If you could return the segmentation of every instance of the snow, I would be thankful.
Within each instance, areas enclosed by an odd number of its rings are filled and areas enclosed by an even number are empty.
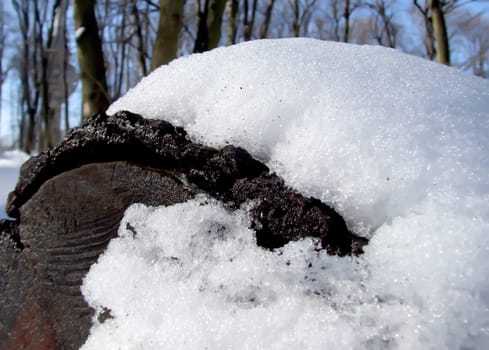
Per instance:
[[[193,140],[218,148],[230,143],[247,149],[294,188],[334,206],[356,232],[371,239],[363,257],[339,258],[316,252],[312,239],[291,243],[274,253],[255,246],[248,224],[246,207],[232,213],[206,197],[170,207],[150,208],[138,204],[128,209],[119,234],[86,277],[82,290],[88,303],[100,311],[110,308],[113,317],[102,323],[96,320],[84,349],[126,348],[189,349],[316,349],[342,347],[349,349],[486,349],[489,337],[489,83],[456,70],[384,48],[324,42],[307,38],[255,41],[175,60],[167,66],[162,66],[109,108],[108,113],[126,109],[149,118],[165,119],[186,129]]]
[[[85,27],[80,27],[76,29],[75,33],[75,37],[77,40],[81,38],[81,37],[84,33],[86,29]]]
[[[23,162],[27,160],[28,156],[24,153],[17,150],[12,151],[7,151],[0,154],[0,219],[9,217],[8,216],[5,211],[5,207],[7,198],[9,193],[15,188],[19,174],[19,169]]]

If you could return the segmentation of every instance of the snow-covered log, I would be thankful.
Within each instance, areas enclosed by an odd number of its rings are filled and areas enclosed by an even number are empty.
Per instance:
[[[80,128],[73,130],[58,147],[28,160],[22,168],[18,184],[9,197],[7,211],[15,221],[0,221],[1,235],[0,265],[2,270],[0,305],[0,349],[77,348],[82,345],[88,334],[94,312],[89,308],[80,291],[83,278],[111,239],[115,237],[125,210],[131,203],[143,203],[150,206],[169,205],[186,201],[204,193],[223,202],[230,212],[247,203],[252,203],[251,216],[257,244],[265,248],[273,249],[306,236],[317,237],[329,254],[346,255],[359,254],[367,240],[356,236],[348,230],[343,219],[332,209],[315,198],[308,198],[287,187],[281,179],[260,162],[251,157],[246,150],[229,145],[220,150],[191,142],[182,128],[175,128],[169,122],[149,120],[128,112],[120,112],[113,116],[100,114],[90,119]]]

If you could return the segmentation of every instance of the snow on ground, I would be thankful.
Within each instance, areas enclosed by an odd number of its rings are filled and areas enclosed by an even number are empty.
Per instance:
[[[9,193],[13,190],[17,182],[19,174],[19,169],[23,162],[27,160],[28,156],[24,153],[16,150],[12,151],[7,151],[0,154],[0,219],[8,217],[5,211],[5,207],[7,198]]]
[[[487,349],[489,337],[489,83],[456,70],[383,48],[323,42],[311,39],[288,39],[249,42],[183,58],[161,67],[109,108],[109,114],[125,109],[153,118],[162,118],[185,128],[193,139],[212,146],[241,145],[285,179],[288,185],[333,205],[356,232],[372,239],[363,257],[338,259],[315,251],[312,239],[291,243],[274,253],[255,247],[245,208],[231,213],[207,197],[170,207],[150,208],[137,204],[127,211],[118,237],[87,275],[82,290],[88,302],[100,311],[108,307],[113,317],[102,323],[96,320],[84,349],[126,348],[131,349],[319,349],[339,347],[349,349]]]

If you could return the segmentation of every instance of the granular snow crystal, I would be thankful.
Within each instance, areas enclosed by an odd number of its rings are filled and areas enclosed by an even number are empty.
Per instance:
[[[286,185],[335,207],[353,231],[371,239],[362,256],[341,258],[326,255],[312,238],[290,243],[272,252],[256,246],[245,206],[233,212],[211,198],[199,197],[184,204],[154,208],[133,204],[124,217],[119,234],[86,276],[82,290],[86,299],[99,313],[110,309],[110,317],[103,322],[96,319],[84,349],[446,349],[488,349],[489,339],[489,134],[489,82],[454,69],[385,48],[326,42],[310,39],[259,40],[181,58],[157,69],[109,108],[109,115],[124,109],[150,118],[163,119],[185,128],[191,139],[217,148],[230,144],[244,148],[284,179]]]

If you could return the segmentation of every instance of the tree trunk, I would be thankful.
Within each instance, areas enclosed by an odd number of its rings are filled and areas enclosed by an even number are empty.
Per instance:
[[[388,14],[387,6],[390,6],[383,1],[377,3],[377,12],[380,17],[382,21],[387,42],[387,46],[391,48],[396,48],[396,40],[397,30],[395,25],[392,21],[392,16]]]
[[[22,42],[20,46],[19,64],[20,88],[22,95],[19,103],[21,116],[19,138],[19,144],[21,149],[27,153],[31,153],[35,149],[35,145],[37,124],[37,116],[39,95],[38,62],[38,48],[37,43],[33,43],[36,36],[36,26],[32,24],[31,17],[32,3],[25,1],[13,0],[12,4],[16,13],[21,34]]]
[[[345,0],[344,17],[345,22],[344,29],[343,42],[348,42],[349,40],[350,20],[351,11],[350,10],[350,0]]]
[[[426,33],[424,41],[427,54],[427,55],[430,60],[434,60],[436,55],[435,40],[433,30],[432,18],[425,18]]]
[[[450,65],[449,41],[448,37],[444,13],[440,0],[431,0],[430,5],[432,20],[433,29],[436,42],[436,61],[441,64]]]
[[[74,15],[76,30],[76,37],[81,78],[82,83],[83,117],[87,118],[96,112],[105,111],[110,103],[107,87],[105,66],[101,39],[99,35],[97,22],[94,9],[95,5],[95,0],[74,0]]]
[[[0,136],[1,134],[1,123],[2,117],[1,113],[2,109],[2,100],[3,84],[6,77],[6,75],[4,71],[3,62],[4,51],[5,37],[5,18],[4,5],[2,1],[0,4]]]
[[[209,50],[218,47],[221,36],[221,32],[222,20],[225,7],[226,3],[226,0],[210,0],[210,11],[209,16],[207,20],[207,24],[209,32]]]
[[[217,47],[220,41],[221,33],[222,17],[226,3],[226,0],[205,0],[203,8],[198,0],[198,7],[197,11],[198,13],[198,25],[197,36],[195,40],[193,53],[203,52]]]
[[[262,39],[266,38],[268,34],[268,30],[271,20],[272,13],[275,2],[275,0],[269,0],[268,3],[267,7],[265,11],[265,17],[263,22],[261,26],[260,27],[260,32],[259,36],[261,40]]]
[[[244,12],[245,10],[244,25],[244,40],[247,41],[251,40],[254,24],[256,13],[257,4],[257,0],[253,0],[250,19],[248,21],[248,2],[249,1],[245,0],[245,7]]]
[[[430,14],[429,8],[429,4],[425,4],[425,6],[420,5],[419,0],[413,0],[413,3],[423,17],[424,22],[426,31],[424,41],[425,46],[427,55],[430,60],[434,60],[436,53],[435,44],[435,40],[433,30],[432,16]]]
[[[64,113],[65,129],[66,131],[70,129],[69,114],[69,96],[71,93],[69,88],[70,84],[68,80],[68,71],[69,65],[68,63],[69,59],[68,48],[67,28],[66,30],[67,17],[65,12],[63,27],[63,34],[62,32],[63,37],[64,49],[63,72],[63,86],[64,108]]]
[[[55,26],[55,22],[61,19],[56,16],[56,12],[61,10],[61,0],[56,0],[52,8],[51,24],[48,30],[46,46],[43,42],[43,24],[40,17],[37,0],[34,1],[36,26],[39,28],[38,36],[36,39],[41,50],[41,88],[42,102],[41,106],[42,122],[42,126],[39,140],[38,149],[44,151],[52,147],[60,141],[60,121],[56,112],[59,112],[59,107],[52,97],[52,88],[60,88],[60,86],[54,86],[53,79],[55,73],[55,69],[58,70],[62,67],[62,61],[58,60],[54,56],[59,54],[53,44]],[[57,63],[57,67],[53,67],[53,60]]]
[[[208,10],[208,6],[209,0],[205,0],[203,9],[201,8],[201,4],[200,0],[197,0],[197,16],[198,20],[197,31],[196,39],[195,39],[193,52],[196,53],[203,52],[208,50],[209,43],[207,23]]]
[[[120,1],[123,11],[120,26],[117,30],[118,30],[118,38],[116,46],[116,56],[120,57],[120,61],[114,70],[114,84],[112,87],[112,97],[117,100],[123,93],[123,86],[125,69],[126,63],[128,59],[126,52],[128,45],[128,41],[125,36],[126,29],[127,23],[126,25],[127,16],[125,11],[128,6],[128,0],[122,0]]]
[[[238,11],[239,5],[239,1],[237,0],[228,0],[226,4],[226,10],[228,14],[227,33],[227,45],[232,45],[236,43],[236,32],[237,34],[236,18]]]
[[[295,37],[299,37],[300,23],[300,5],[299,0],[294,0],[293,7],[293,15],[292,32],[292,36]]]
[[[160,0],[160,15],[156,39],[153,50],[153,54],[151,64],[151,70],[153,70],[161,65],[166,64],[177,57],[178,42],[180,29],[183,15],[183,10],[184,0]]]
[[[148,72],[146,64],[146,54],[144,46],[144,39],[143,37],[141,23],[139,15],[139,11],[137,5],[137,0],[132,0],[132,13],[134,21],[136,27],[137,47],[138,57],[138,61],[140,65],[142,74],[144,76],[146,76]]]
[[[66,20],[68,5],[68,0],[56,0],[53,5],[50,28],[48,34],[45,55],[47,62],[46,69],[48,92],[48,103],[49,119],[46,123],[45,128],[46,137],[44,140],[44,148],[50,148],[57,144],[61,141],[61,124],[62,106],[64,102],[64,123],[67,131],[69,127],[69,116],[68,99],[75,89],[75,83],[77,80],[75,67],[69,63],[69,58],[66,31]]]

